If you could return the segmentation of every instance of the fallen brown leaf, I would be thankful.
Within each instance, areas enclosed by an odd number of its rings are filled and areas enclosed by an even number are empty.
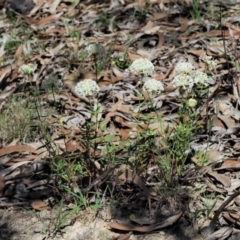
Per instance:
[[[182,215],[182,212],[180,212],[180,213],[171,217],[167,218],[164,222],[155,224],[150,226],[138,226],[128,223],[116,223],[118,222],[111,223],[110,222],[109,227],[115,229],[123,231],[127,231],[140,232],[145,233],[161,229],[172,225],[179,220]]]
[[[32,202],[31,205],[34,209],[39,211],[46,210],[50,210],[51,209],[47,204],[46,206],[46,202],[45,204],[42,200],[36,200]]]
[[[20,145],[16,146],[8,146],[1,149],[0,150],[0,157],[11,153],[20,152],[31,152],[36,154],[40,153],[37,150],[30,146]]]

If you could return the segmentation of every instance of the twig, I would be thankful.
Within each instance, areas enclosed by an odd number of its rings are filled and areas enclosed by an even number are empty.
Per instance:
[[[216,210],[214,216],[209,225],[207,228],[214,229],[217,221],[219,217],[219,216],[226,206],[235,198],[239,195],[240,195],[240,190],[236,192],[230,196],[227,200],[223,202],[221,206],[219,207],[217,211]]]

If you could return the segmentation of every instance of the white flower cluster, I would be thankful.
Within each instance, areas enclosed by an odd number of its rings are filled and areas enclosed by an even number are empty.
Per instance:
[[[150,79],[144,83],[143,87],[143,91],[147,92],[148,94],[154,96],[152,95],[157,95],[161,93],[161,92],[165,90],[164,89],[163,84],[159,81],[158,81],[155,79]]]
[[[190,90],[193,86],[194,85],[194,81],[192,77],[184,73],[182,73],[177,75],[176,75],[172,82],[173,86],[176,87],[182,87],[184,89],[188,88],[189,86]]]
[[[137,59],[134,61],[133,62],[129,68],[130,72],[136,73],[141,75],[144,76],[150,76],[148,75],[152,76],[154,73],[154,66],[151,61],[145,58],[139,58],[141,59]]]
[[[187,103],[187,104],[190,108],[194,108],[197,104],[198,103],[196,99],[192,98],[190,98]]]
[[[181,62],[177,64],[175,68],[175,71],[177,75],[180,74],[184,74],[191,75],[195,69],[195,68],[191,63],[185,62]]]
[[[98,48],[97,44],[93,43],[88,44],[85,48],[85,51],[90,55],[97,54],[98,52]]]
[[[51,90],[53,88],[57,90],[61,90],[62,89],[64,85],[61,79],[59,79],[55,77],[47,77],[45,78],[44,78],[41,84],[41,88],[45,90],[46,91]]]
[[[217,61],[216,60],[212,60],[212,56],[203,56],[205,57],[200,57],[201,60],[206,64],[207,70],[213,70],[215,69],[217,65]]]
[[[80,52],[82,53],[88,57],[93,57],[93,56],[97,57],[98,55],[98,60],[100,60],[104,61],[106,59],[101,59],[104,58],[106,55],[106,51],[104,47],[100,44],[96,43],[89,43],[89,44],[85,46],[85,48]]]
[[[208,86],[209,84],[209,78],[207,74],[200,71],[195,71],[193,75],[194,79],[194,83],[196,84],[205,85],[203,86]]]
[[[34,65],[30,63],[29,64],[25,64],[20,67],[19,69],[23,74],[27,75],[31,75],[33,73],[34,69]]]
[[[99,91],[99,87],[95,81],[91,79],[86,79],[80,82],[75,86],[74,90],[76,94],[83,97],[83,98],[90,97],[96,97]]]
[[[172,82],[173,86],[176,87],[181,87],[184,89],[192,89],[192,88],[194,84],[208,86],[210,82],[209,77],[204,73],[200,71],[195,71],[195,70],[194,66],[190,63],[186,62],[180,62],[182,63],[178,63],[175,68],[176,75]]]

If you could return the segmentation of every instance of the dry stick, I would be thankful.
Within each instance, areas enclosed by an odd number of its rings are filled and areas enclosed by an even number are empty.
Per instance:
[[[219,217],[219,216],[226,206],[235,198],[239,195],[240,195],[240,190],[238,191],[233,194],[224,202],[222,204],[215,213],[213,218],[210,223],[208,227],[213,228],[214,228]]]
[[[105,179],[107,179],[108,175],[109,177],[111,173],[115,168],[119,167],[120,164],[116,164],[110,167],[110,168],[106,170],[96,179],[87,187],[83,189],[82,190],[83,193],[87,193],[88,192],[95,186],[101,182]]]

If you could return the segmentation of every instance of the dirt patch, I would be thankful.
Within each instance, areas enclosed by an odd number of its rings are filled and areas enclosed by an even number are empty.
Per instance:
[[[96,211],[89,209],[80,212],[74,222],[69,221],[70,225],[63,228],[54,236],[53,232],[54,230],[54,221],[56,224],[57,208],[50,211],[43,211],[36,214],[32,211],[22,210],[11,210],[7,209],[5,210],[0,210],[0,239],[17,240],[41,240],[48,239],[59,240],[63,239],[72,240],[107,240],[118,239],[119,236],[125,233],[111,231],[108,226],[109,222],[102,218],[96,216]],[[130,236],[130,240],[177,240],[183,239],[188,240],[195,239],[197,240],[201,238],[197,231],[186,219],[182,218],[180,221],[170,228],[148,234],[133,234]]]

